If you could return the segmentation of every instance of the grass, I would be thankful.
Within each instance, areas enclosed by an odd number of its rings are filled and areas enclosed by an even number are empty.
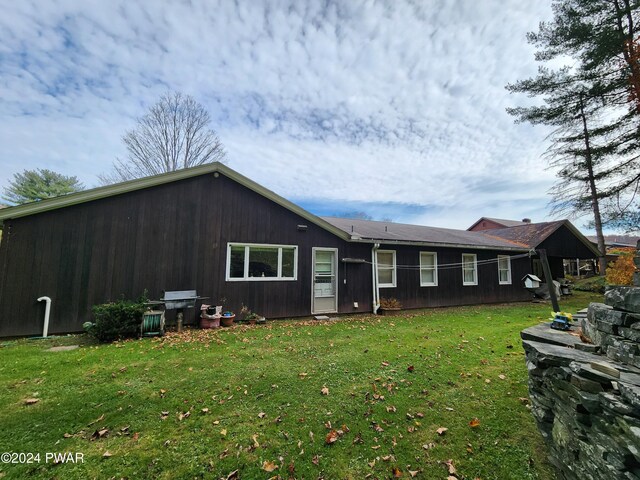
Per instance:
[[[0,464],[0,478],[224,478],[236,469],[240,478],[314,478],[339,479],[388,478],[397,475],[429,479],[447,478],[449,467],[444,462],[451,460],[459,479],[554,479],[554,474],[546,460],[545,448],[526,403],[527,373],[518,332],[547,318],[551,309],[547,304],[511,304],[438,309],[404,313],[396,317],[357,317],[327,322],[303,321],[277,321],[261,326],[170,334],[163,338],[121,342],[109,345],[91,345],[84,336],[60,337],[54,340],[0,342],[0,452],[39,452],[41,461],[29,464]],[[44,460],[47,452],[82,452],[85,462],[55,464]],[[563,310],[574,311],[601,297],[581,292],[561,303]],[[47,352],[53,344],[82,343],[75,351]],[[327,445],[327,435],[333,435],[338,441]],[[37,403],[26,405],[28,398],[38,399]],[[437,431],[441,426],[448,430],[440,436]],[[469,425],[476,418],[479,426]]]

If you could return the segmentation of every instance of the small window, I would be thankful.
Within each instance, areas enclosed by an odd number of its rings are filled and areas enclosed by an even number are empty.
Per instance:
[[[228,249],[226,281],[239,281],[243,280],[256,281],[279,280],[295,280],[297,273],[297,246],[260,245],[254,244],[235,244],[229,243]]]
[[[438,279],[437,276],[437,254],[432,252],[420,252],[420,286],[437,286]]]
[[[477,276],[477,254],[462,254],[462,265],[463,281],[463,285],[478,285]]]
[[[511,277],[510,256],[498,255],[498,272],[499,284],[503,285],[512,284]]]
[[[388,287],[396,287],[396,252],[392,251],[378,250],[376,253],[377,264],[378,286],[383,288]]]

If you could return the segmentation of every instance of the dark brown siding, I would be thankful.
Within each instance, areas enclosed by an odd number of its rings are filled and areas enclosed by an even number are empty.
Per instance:
[[[418,268],[397,268],[397,288],[380,288],[380,297],[396,297],[405,308],[433,307],[514,301],[531,299],[531,295],[524,289],[520,279],[529,273],[529,257],[511,260],[511,271],[512,281],[511,285],[499,285],[497,263],[478,264],[478,286],[463,286],[461,261],[463,253],[476,254],[478,262],[497,259],[497,255],[515,255],[507,252],[476,250],[466,250],[446,248],[415,247],[382,245],[381,250],[396,250],[396,261],[398,266],[419,266],[419,251],[436,252],[438,264],[438,286],[420,286],[420,272]]]
[[[35,334],[42,330],[44,304],[36,301],[42,294],[52,298],[50,333],[78,331],[83,322],[91,319],[90,306],[122,297],[136,298],[146,289],[151,299],[159,299],[164,290],[196,289],[200,295],[209,296],[212,304],[226,297],[225,308],[237,312],[242,304],[270,318],[311,315],[311,266],[312,246],[339,248],[339,257],[371,258],[371,246],[350,244],[258,194],[221,175],[217,178],[210,174],[5,222],[4,237],[0,246],[0,261],[3,266],[0,279],[0,336]],[[298,281],[225,282],[227,242],[298,245]],[[339,273],[339,308],[342,313],[371,310],[371,275],[368,265],[341,265]],[[195,320],[196,311],[187,311],[187,320]],[[308,224],[307,232],[297,231],[298,224]],[[359,309],[352,308],[355,301],[359,302]],[[348,280],[346,284],[342,280],[345,272]]]
[[[79,331],[84,321],[91,320],[91,305],[121,298],[136,298],[146,289],[151,300],[160,298],[164,290],[196,289],[199,294],[210,297],[206,302],[216,304],[225,297],[224,308],[238,312],[242,304],[269,318],[311,315],[312,247],[338,248],[339,259],[347,257],[371,260],[371,244],[349,243],[223,175],[208,174],[200,176],[30,216],[6,221],[0,251],[0,337],[39,334],[42,329],[44,305],[36,299],[45,295],[52,298],[50,333]],[[519,281],[528,271],[527,258],[512,262],[513,285],[498,286],[497,265],[479,266],[479,286],[463,287],[461,267],[439,271],[438,287],[419,287],[419,270],[398,269],[398,288],[381,290],[381,296],[395,296],[408,308],[524,300],[528,298]],[[225,282],[227,246],[228,242],[298,245],[297,281]],[[338,264],[339,313],[370,312],[372,300],[371,264]],[[418,265],[420,250],[435,251],[409,246],[383,247],[397,250],[397,262],[402,265]],[[462,250],[438,249],[438,264],[460,263]],[[500,252],[470,251],[481,260],[495,257]],[[197,310],[186,311],[186,321],[195,321]],[[298,224],[307,224],[307,231],[298,231]]]
[[[546,249],[549,257],[590,259],[594,258],[594,253],[570,231],[567,227],[563,225],[559,228],[545,240],[535,248],[540,249]]]

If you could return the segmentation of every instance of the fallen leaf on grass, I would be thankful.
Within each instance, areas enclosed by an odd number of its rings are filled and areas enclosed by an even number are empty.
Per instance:
[[[166,420],[168,417],[170,412],[168,411],[162,411],[161,414],[161,420]]]
[[[255,434],[251,437],[254,443],[253,444],[254,448],[259,448],[260,445],[259,444],[257,440],[258,435],[256,434]]]
[[[201,411],[201,413],[205,414],[209,412],[209,409],[207,408],[202,408]]]
[[[190,411],[186,411],[188,412],[180,413],[178,416],[179,421],[183,421],[182,420],[189,417],[191,413]]]
[[[394,478],[398,478],[402,477],[402,471],[398,468],[393,466],[392,471]]]
[[[298,374],[299,378],[304,379],[308,374],[304,372],[302,372]]]
[[[27,405],[32,405],[38,403],[40,400],[36,398],[28,398],[24,400],[24,403]]]
[[[434,448],[436,444],[430,443],[427,444],[423,444],[422,447],[424,450],[428,450]]]
[[[339,436],[338,432],[335,430],[331,430],[327,435],[325,439],[325,443],[328,444],[332,444],[336,442],[338,440]]]
[[[382,460],[386,462],[393,460],[395,462],[396,460],[394,456],[392,455],[386,455],[382,457]]]
[[[319,463],[319,457],[318,455],[314,455],[312,458],[312,462],[314,465],[318,465]]]
[[[410,473],[411,478],[415,478],[419,472],[419,470],[411,471],[413,470],[408,470],[409,475]]]
[[[240,472],[236,469],[228,474],[226,478],[226,480],[234,480],[238,478],[238,472]]]
[[[396,412],[397,410],[395,406],[391,405],[389,406],[387,406],[386,409],[387,412]]]
[[[506,378],[506,376],[502,374],[498,375],[498,378],[502,380],[505,380]]]
[[[135,432],[133,436],[132,435],[132,439],[135,441],[138,441],[139,439],[139,432]]]
[[[436,430],[436,431],[440,436],[444,435],[447,430],[448,432],[448,428],[444,427],[441,427]]]
[[[105,451],[102,456],[104,458],[108,458],[113,456],[109,451]]]
[[[262,469],[267,472],[272,472],[278,468],[278,464],[277,466],[274,462],[266,461],[266,460],[263,462]]]
[[[414,371],[414,367],[413,365],[409,365],[407,369],[410,373]]]
[[[220,433],[222,436],[226,436],[227,434],[227,429],[222,429],[220,432]]]
[[[63,437],[66,438],[70,438],[74,435],[72,435],[68,433],[64,433]]]
[[[469,426],[473,428],[477,427],[480,425],[480,421],[478,418],[474,418],[469,422]]]
[[[324,386],[323,387],[321,390],[321,392],[323,395],[327,395],[329,394],[329,390],[328,387]]]
[[[260,412],[258,415],[258,417],[262,419],[263,418],[267,415],[266,414],[265,412]]]
[[[447,466],[448,472],[451,475],[455,475],[456,473],[456,469],[454,465],[453,464],[453,460],[450,459],[443,463]]]
[[[105,429],[97,430],[92,434],[91,439],[94,440],[105,437],[108,435],[109,431],[108,429],[104,428]]]
[[[101,421],[105,418],[105,415],[103,413],[100,417],[93,421],[88,424],[88,426],[90,426]]]

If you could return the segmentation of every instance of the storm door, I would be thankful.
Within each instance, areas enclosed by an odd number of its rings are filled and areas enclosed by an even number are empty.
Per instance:
[[[337,312],[337,249],[313,248],[313,274],[312,282],[313,286],[312,309],[312,314],[327,313],[333,313]]]

